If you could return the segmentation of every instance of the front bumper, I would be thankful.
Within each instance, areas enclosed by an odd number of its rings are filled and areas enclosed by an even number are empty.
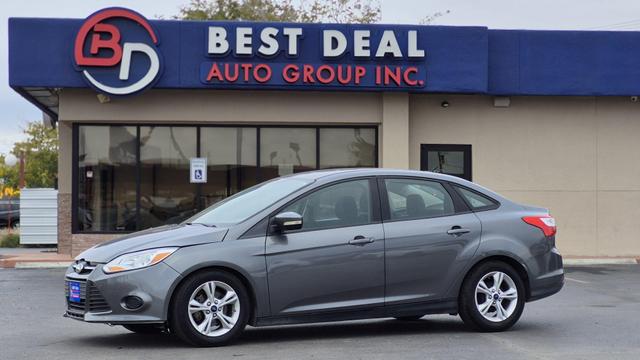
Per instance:
[[[105,274],[102,270],[102,264],[97,264],[95,268],[85,274],[77,274],[71,266],[67,271],[65,277],[65,297],[67,305],[67,309],[64,316],[74,319],[88,322],[117,324],[140,323],[164,323],[167,319],[168,302],[174,287],[181,279],[181,275],[162,261],[155,265],[142,269],[113,274]],[[127,296],[136,296],[143,300],[143,305],[135,310],[128,310],[123,305],[123,299]],[[81,285],[80,296],[80,301],[76,302],[69,301],[69,281],[77,282]]]

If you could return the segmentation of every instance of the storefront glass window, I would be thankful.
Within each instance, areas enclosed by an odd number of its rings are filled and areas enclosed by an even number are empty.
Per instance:
[[[190,159],[197,156],[197,131],[195,127],[178,127],[140,126],[140,156],[141,168],[140,191],[140,228],[145,228],[179,222],[197,213],[196,196],[196,185],[189,182],[189,175]]]
[[[84,126],[79,128],[78,141],[78,173],[77,196],[77,228],[82,231],[100,231],[104,232],[123,231],[131,231],[136,229],[136,171],[136,127],[124,126]]]
[[[366,167],[375,167],[376,149],[375,129],[369,128],[321,128],[319,136],[320,140],[320,168]]]
[[[280,176],[316,169],[316,128],[262,128],[260,132],[260,152],[261,172],[262,180],[266,180]]]
[[[257,128],[233,127],[202,127],[200,140],[201,148],[200,157],[207,157],[208,173],[208,182],[202,185],[203,206],[206,207],[257,183]]]
[[[372,127],[350,128],[250,126],[152,126],[145,125],[117,126],[83,124],[75,127],[75,161],[74,199],[75,207],[73,232],[130,232],[183,221],[199,211],[260,182],[288,174],[324,168],[355,167],[377,167],[377,147],[376,130]],[[191,184],[189,174],[190,160],[196,157],[207,158],[207,183]]]

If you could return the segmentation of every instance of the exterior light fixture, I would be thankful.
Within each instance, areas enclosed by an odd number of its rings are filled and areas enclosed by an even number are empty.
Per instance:
[[[494,107],[505,108],[511,107],[510,106],[510,97],[506,96],[496,96],[498,97],[494,97]]]
[[[109,103],[111,100],[111,98],[107,95],[105,95],[100,93],[96,95],[98,100],[101,104]]]
[[[16,156],[12,154],[8,154],[5,158],[4,161],[6,166],[11,167],[15,166],[16,165],[18,160]]]

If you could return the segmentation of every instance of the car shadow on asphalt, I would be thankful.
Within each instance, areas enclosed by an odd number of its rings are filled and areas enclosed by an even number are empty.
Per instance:
[[[431,319],[427,317],[419,320],[409,321],[400,321],[392,319],[369,321],[318,324],[272,327],[248,328],[239,341],[245,343],[277,342],[328,339],[368,337],[382,336],[386,337],[417,334],[434,334],[464,332],[469,331],[459,319],[452,317],[448,319]]]
[[[342,339],[381,336],[385,337],[422,334],[427,335],[433,334],[462,333],[470,331],[459,318],[454,317],[434,319],[428,318],[412,321],[400,321],[391,319],[345,322],[263,327],[258,328],[248,327],[234,345],[247,345],[265,343],[277,343],[293,341]],[[72,340],[82,346],[128,349],[187,347],[177,337],[166,334],[149,335],[129,333],[123,333],[112,335],[83,337]],[[521,322],[514,327],[514,331],[526,330],[535,325]]]

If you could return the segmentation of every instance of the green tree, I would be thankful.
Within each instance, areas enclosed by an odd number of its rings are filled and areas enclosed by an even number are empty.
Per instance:
[[[25,141],[15,143],[12,152],[18,159],[23,153],[25,161],[25,180],[26,186],[33,188],[40,187],[54,187],[57,176],[58,152],[58,137],[57,130],[49,128],[40,122],[30,122],[24,130],[24,134],[28,137]],[[17,171],[18,165],[17,165],[10,171]]]
[[[189,4],[180,8],[180,14],[175,18],[189,20],[233,20],[316,23],[320,22],[339,23],[374,23],[380,20],[381,9],[379,3],[369,0],[314,0],[309,2],[305,1],[281,0],[191,0]]]

